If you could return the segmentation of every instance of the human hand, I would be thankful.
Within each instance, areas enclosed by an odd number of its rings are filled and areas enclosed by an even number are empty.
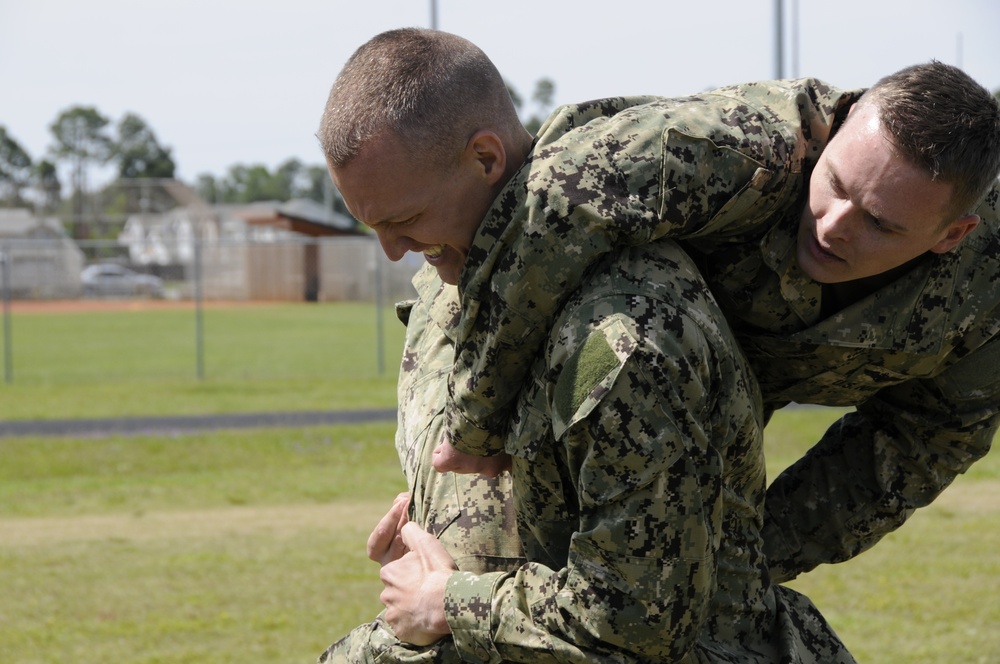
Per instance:
[[[452,558],[437,539],[413,523],[408,523],[402,528],[401,535],[407,552],[397,560],[384,564],[379,575],[385,587],[379,598],[386,608],[385,619],[401,641],[419,646],[424,646],[433,643],[451,632],[444,611],[444,596],[448,579],[457,568]]]
[[[479,474],[489,477],[494,477],[511,468],[511,457],[505,453],[487,457],[476,456],[463,453],[455,449],[446,437],[434,450],[432,460],[433,467],[440,473],[451,472],[462,474]]]
[[[367,542],[367,554],[370,559],[383,565],[398,559],[407,551],[401,536],[402,527],[408,522],[407,513],[410,495],[407,491],[397,495],[391,508],[375,527]]]

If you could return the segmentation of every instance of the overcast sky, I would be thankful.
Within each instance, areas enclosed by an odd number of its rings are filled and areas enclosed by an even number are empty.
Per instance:
[[[0,0],[0,123],[36,159],[44,156],[52,141],[48,127],[61,111],[75,105],[93,106],[116,123],[125,112],[137,113],[152,127],[161,143],[172,148],[180,177],[192,182],[202,172],[222,176],[233,164],[263,164],[272,169],[292,156],[308,164],[323,163],[314,135],[327,92],[341,66],[358,45],[387,28],[431,25],[431,0]],[[489,3],[476,0],[437,0],[437,28],[465,36],[482,47],[521,96],[529,100],[535,82],[545,76],[556,83],[556,104],[622,94],[686,94],[729,83],[775,77],[774,0],[707,0],[697,3],[666,0],[505,0]],[[809,0],[786,0],[786,17],[797,12],[797,64],[789,37],[784,75],[816,76],[841,87],[862,87],[901,67],[934,59],[960,66],[991,91],[1000,89],[1000,1],[978,0],[840,0],[833,4]]]

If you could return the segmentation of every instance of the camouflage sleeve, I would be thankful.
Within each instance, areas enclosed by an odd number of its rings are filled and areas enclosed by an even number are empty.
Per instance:
[[[846,561],[873,546],[884,536],[902,525],[915,509],[928,505],[960,474],[988,452],[1000,422],[1000,376],[982,367],[1000,367],[1000,338],[996,338],[934,378],[908,381],[883,390],[833,425],[815,447],[775,479],[768,489],[765,504],[765,549],[774,580],[787,581],[822,564]]]
[[[541,130],[529,162],[501,194],[485,221],[469,257],[484,267],[462,278],[464,331],[459,337],[447,416],[452,445],[463,452],[489,455],[500,451],[514,396],[561,303],[580,283],[588,268],[616,247],[644,244],[659,238],[727,237],[798,194],[797,162],[816,146],[801,137],[803,130],[825,138],[843,93],[811,79],[786,88],[764,84],[729,88],[680,100],[661,100],[631,107],[622,100],[607,100],[560,110]]]
[[[567,337],[580,345],[549,363],[559,375],[552,388],[541,390],[549,404],[543,409],[527,409],[512,437],[538,442],[538,436],[516,434],[551,429],[557,440],[540,444],[533,459],[525,450],[514,456],[516,488],[526,524],[546,523],[535,535],[552,560],[538,556],[512,573],[480,576],[458,572],[451,577],[444,602],[456,645],[465,660],[477,662],[545,662],[680,661],[696,642],[713,597],[722,515],[722,459],[710,443],[705,420],[712,399],[720,398],[706,342],[690,319],[676,314],[666,319],[648,309],[642,323],[628,317],[610,317],[589,333],[583,328]],[[579,515],[549,514],[567,493]],[[565,533],[551,523],[566,523]],[[655,342],[642,335],[657,334]]]

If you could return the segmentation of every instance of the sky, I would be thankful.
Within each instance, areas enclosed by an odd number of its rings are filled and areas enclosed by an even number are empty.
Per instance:
[[[555,104],[628,94],[685,95],[721,85],[777,77],[775,0],[703,0],[697,3],[666,0],[505,0],[489,3],[473,0],[0,0],[0,123],[34,159],[44,158],[53,140],[48,128],[61,112],[73,106],[93,106],[114,124],[129,111],[142,117],[174,155],[178,177],[192,183],[201,173],[223,177],[233,164],[262,164],[271,170],[292,157],[310,165],[323,163],[315,134],[329,88],[351,52],[375,34],[395,27],[435,27],[467,37],[483,49],[526,103],[525,115],[535,112],[529,101],[536,82],[545,77],[556,83]],[[784,0],[786,19],[783,76],[813,76],[843,88],[865,87],[901,67],[934,59],[960,66],[990,91],[1000,90],[1000,1],[977,0],[843,0],[827,4],[814,0]]]

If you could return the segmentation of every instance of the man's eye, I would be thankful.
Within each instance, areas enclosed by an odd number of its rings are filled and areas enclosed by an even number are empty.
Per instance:
[[[888,230],[878,218],[871,215],[869,218],[872,225],[876,230],[883,233],[888,232]]]
[[[835,179],[831,179],[830,186],[835,195],[841,198],[845,198],[845,192],[840,182]]]

